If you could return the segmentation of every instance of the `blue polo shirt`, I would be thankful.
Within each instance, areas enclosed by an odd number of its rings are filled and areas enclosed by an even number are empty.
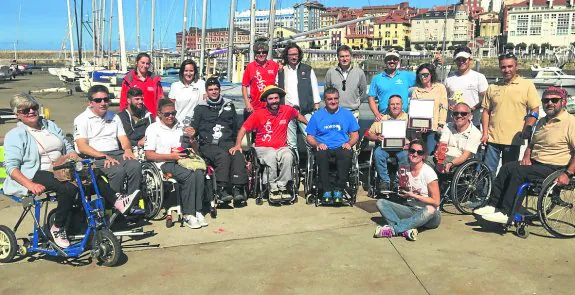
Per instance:
[[[397,94],[402,97],[403,107],[404,112],[408,112],[408,106],[409,88],[415,86],[416,76],[413,72],[397,70],[394,76],[390,77],[385,71],[373,77],[370,86],[368,96],[376,97],[378,100],[378,109],[380,113],[387,113],[389,98],[392,95]]]
[[[317,141],[327,145],[329,149],[333,149],[341,147],[345,143],[349,141],[349,133],[358,131],[360,127],[357,122],[351,111],[341,107],[339,107],[335,113],[331,114],[324,107],[313,114],[306,128],[307,134],[314,136]]]

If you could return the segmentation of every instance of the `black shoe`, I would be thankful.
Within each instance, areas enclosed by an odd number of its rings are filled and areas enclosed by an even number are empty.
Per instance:
[[[223,202],[229,202],[233,200],[233,196],[230,194],[229,194],[228,190],[223,187],[219,187],[218,189],[220,197],[220,200]]]
[[[241,202],[245,201],[243,186],[233,186],[232,190],[233,198],[234,202]]]
[[[378,187],[378,192],[382,194],[388,194],[390,191],[390,183],[388,182],[380,182],[378,183],[379,189]]]

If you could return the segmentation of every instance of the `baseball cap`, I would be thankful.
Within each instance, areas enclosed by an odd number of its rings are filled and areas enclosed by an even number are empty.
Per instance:
[[[454,53],[454,59],[456,59],[460,57],[469,58],[471,58],[472,57],[471,50],[469,47],[465,46],[461,46],[456,49]]]
[[[389,57],[395,57],[399,59],[400,57],[399,53],[396,51],[388,51],[385,55],[384,59],[387,59]]]

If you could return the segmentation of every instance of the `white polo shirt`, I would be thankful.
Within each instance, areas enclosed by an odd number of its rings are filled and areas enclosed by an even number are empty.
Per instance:
[[[200,79],[198,81],[187,86],[180,81],[178,81],[172,84],[170,90],[168,97],[171,99],[175,100],[175,108],[177,112],[176,119],[184,125],[189,126],[194,113],[194,110],[198,103],[204,99],[205,89],[205,82]]]
[[[120,136],[125,136],[126,134],[120,119],[116,114],[110,111],[106,112],[103,118],[93,113],[89,107],[74,119],[74,138],[75,140],[83,138],[88,140],[88,144],[97,151],[104,152],[114,151],[120,149],[118,138]]]
[[[481,133],[473,124],[469,124],[468,128],[465,131],[458,133],[455,124],[452,122],[450,122],[442,130],[440,141],[442,143],[447,143],[448,149],[446,155],[454,157],[458,157],[462,155],[464,151],[468,151],[473,154],[477,153],[478,148],[481,142]]]
[[[171,128],[165,125],[159,120],[150,125],[146,130],[146,139],[144,145],[144,151],[154,151],[159,154],[170,154],[172,149],[172,148],[176,148],[181,147],[181,138],[183,134],[183,126],[178,122]],[[156,162],[156,165],[159,167],[166,162]]]

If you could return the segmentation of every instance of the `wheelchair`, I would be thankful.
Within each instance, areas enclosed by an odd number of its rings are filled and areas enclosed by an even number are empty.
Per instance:
[[[321,196],[323,193],[323,188],[319,188],[319,169],[315,157],[315,151],[308,149],[308,156],[306,166],[306,171],[304,179],[304,191],[306,198],[306,204],[310,204],[314,203],[316,207],[324,205],[321,200]],[[356,202],[360,183],[359,180],[360,174],[359,170],[358,151],[354,148],[352,148],[352,164],[350,169],[347,183],[343,192],[343,203],[353,207]],[[335,173],[335,171],[330,171],[330,173]]]
[[[109,222],[107,218],[103,201],[96,183],[96,175],[92,167],[96,159],[86,159],[78,161],[70,161],[62,165],[54,167],[54,171],[64,169],[69,170],[79,189],[79,198],[81,202],[81,209],[76,207],[82,214],[79,222],[87,222],[81,231],[74,234],[78,229],[73,230],[68,236],[71,242],[70,246],[63,249],[56,245],[49,236],[49,230],[53,222],[54,211],[48,212],[48,202],[57,200],[54,192],[46,192],[44,199],[32,194],[24,197],[16,196],[8,196],[13,200],[22,204],[24,209],[13,230],[6,226],[0,224],[0,263],[7,263],[12,261],[16,254],[24,256],[30,253],[39,253],[50,256],[58,256],[68,258],[76,258],[82,256],[85,251],[90,248],[90,255],[106,266],[115,266],[122,255],[122,248],[117,236],[147,235],[152,232],[144,233],[141,229],[128,232],[113,232],[109,229],[111,224],[119,212],[114,213]],[[26,238],[16,239],[16,233],[24,218],[30,213],[34,222],[33,233],[28,236],[32,239]],[[95,192],[93,199],[88,193],[91,189]],[[44,206],[44,216],[40,213]],[[19,239],[22,243],[18,244]]]
[[[518,237],[525,238],[529,237],[529,225],[535,221],[539,221],[545,230],[555,237],[560,238],[575,238],[575,179],[571,178],[569,184],[565,186],[558,186],[555,181],[564,171],[563,169],[554,172],[544,179],[537,180],[523,183],[518,189],[515,198],[512,214],[509,214],[509,220],[504,226],[503,230],[508,231],[510,227],[515,227],[515,232]],[[537,196],[536,207],[536,212],[529,211],[530,206],[528,196]],[[519,210],[523,206],[526,210]]]
[[[300,183],[299,170],[299,158],[297,153],[293,150],[291,151],[293,156],[292,166],[291,167],[293,180],[288,182],[287,187],[291,195],[291,199],[287,200],[270,200],[269,195],[270,190],[269,181],[263,184],[264,174],[268,180],[269,178],[269,167],[259,161],[255,148],[246,146],[244,150],[244,154],[246,161],[246,166],[248,170],[248,183],[246,190],[248,197],[255,198],[256,205],[263,205],[264,198],[268,200],[268,204],[277,206],[282,205],[293,204],[298,201],[298,192]]]

